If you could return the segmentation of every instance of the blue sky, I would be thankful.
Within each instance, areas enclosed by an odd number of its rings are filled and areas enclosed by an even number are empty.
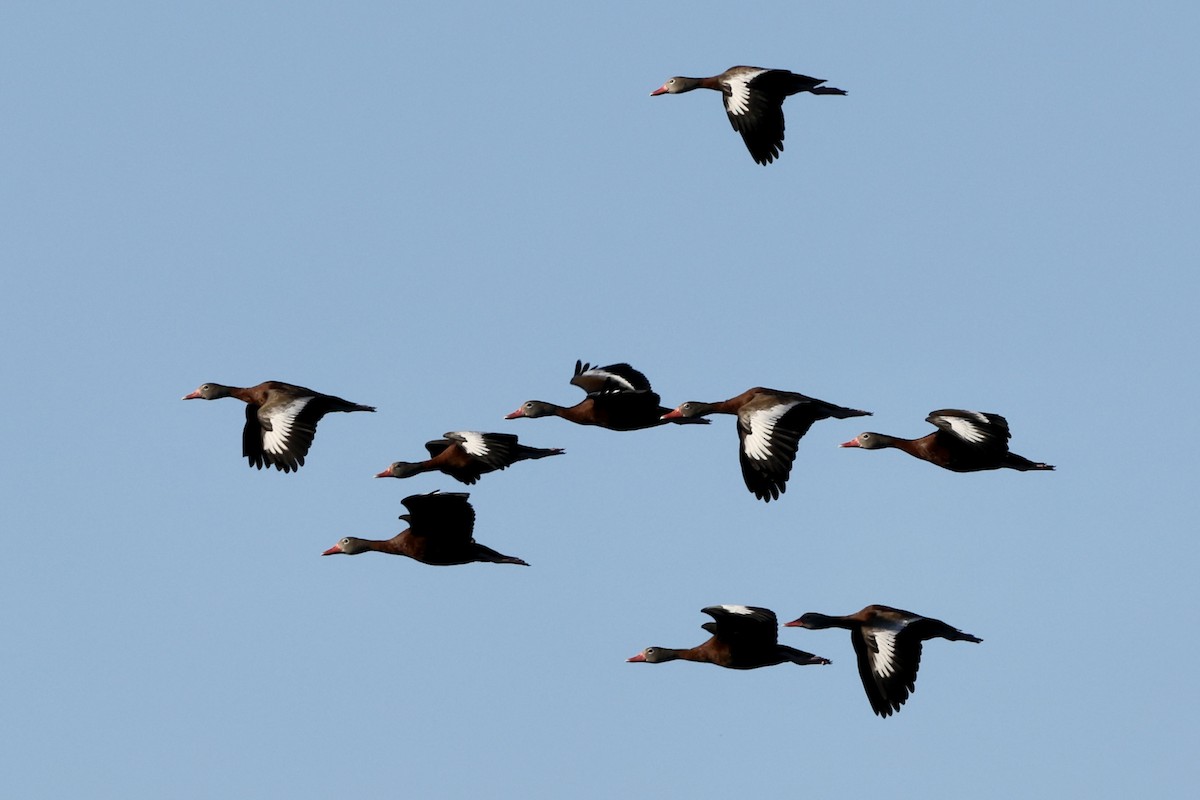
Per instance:
[[[16,797],[613,797],[634,792],[706,798],[784,792],[823,796],[1186,797],[1197,781],[1193,666],[1200,655],[1185,626],[1197,609],[1194,438],[1198,168],[1195,4],[758,3],[734,19],[727,3],[485,4],[43,4],[0,10],[5,290],[0,296],[6,393],[3,519],[9,542],[0,569],[6,655],[0,771]],[[638,366],[670,405],[772,386],[875,412],[873,419],[819,422],[804,440],[784,499],[762,505],[740,483],[733,422],[619,434],[553,420],[502,420],[525,399],[575,402],[568,380],[577,359]],[[766,605],[788,620],[806,611],[848,613],[876,601],[936,616],[983,638],[983,644],[929,643],[913,699],[888,721],[869,712],[845,632],[783,631],[783,642],[833,658],[833,666],[733,672],[699,664],[626,665],[646,645],[698,645],[704,605]],[[450,429],[502,430],[568,453],[487,476],[472,491],[479,541],[533,565],[436,568],[385,556],[319,558],[340,536],[390,537],[406,494],[463,488],[440,474],[387,482],[370,476]],[[269,378],[295,382],[380,408],[324,420],[307,465],[296,475],[251,471],[240,457],[241,404],[178,402],[205,380],[247,386]],[[737,63],[823,76],[848,97],[791,97],[784,157],[765,169],[752,162],[712,93],[649,98],[669,75],[711,75]],[[901,455],[836,449],[863,428],[918,437],[932,408],[996,411],[1011,420],[1015,452],[1059,465],[1056,473],[954,475]]]

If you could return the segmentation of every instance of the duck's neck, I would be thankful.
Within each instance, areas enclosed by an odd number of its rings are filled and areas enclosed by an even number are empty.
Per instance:
[[[539,406],[534,418],[546,416],[555,416],[570,419],[569,414],[574,408],[579,408],[582,403],[576,406],[569,408],[552,403],[543,401],[537,401]]]
[[[761,387],[753,387],[738,395],[723,401],[710,404],[712,413],[737,414],[743,406],[756,398],[760,394],[774,391]]]
[[[913,455],[917,455],[916,450],[922,449],[919,443],[924,440],[910,440],[879,433],[871,433],[870,435],[874,441],[869,449],[880,449],[893,448],[900,449]],[[931,437],[935,435],[931,433]]]
[[[448,457],[443,457],[451,448],[446,448],[439,456],[419,462],[411,463],[407,464],[405,471],[407,477],[431,471],[437,471],[441,465],[449,460]]]
[[[594,402],[590,397],[573,406],[565,407],[547,403],[546,406],[551,414],[574,423],[587,425],[596,424],[594,416]]]
[[[367,549],[379,552],[397,555],[410,555],[408,545],[407,530],[388,540],[365,540],[364,543]]]
[[[897,448],[920,459],[929,460],[939,438],[939,431],[917,439],[905,439],[893,437],[886,437],[883,441],[885,446]]]
[[[245,399],[238,393],[246,391],[240,388],[213,383],[210,384],[211,390],[210,395],[208,399],[216,399],[228,397],[235,397],[239,399]]]
[[[711,652],[706,648],[702,646],[691,647],[693,648],[681,649],[671,649],[667,651],[673,654],[671,660],[675,659],[696,662],[715,663]]]
[[[656,646],[648,649],[653,650],[653,658],[647,660],[653,663],[662,663],[676,660],[699,661],[710,661],[701,647],[696,647],[685,649],[679,649]]]
[[[703,417],[712,414],[737,414],[737,408],[733,406],[732,400],[727,400],[709,403],[692,401],[693,411],[690,418]]]
[[[855,627],[855,622],[845,617],[832,616],[811,612],[804,615],[804,627],[812,629],[820,629],[837,628],[850,629]]]
[[[676,87],[673,93],[685,93],[693,90],[697,88],[706,88],[720,90],[721,88],[717,83],[710,78],[696,78],[679,76],[675,79],[676,83]]]

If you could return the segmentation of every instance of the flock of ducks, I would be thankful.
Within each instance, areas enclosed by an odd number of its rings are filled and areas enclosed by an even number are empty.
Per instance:
[[[757,387],[720,402],[687,401],[672,409],[664,407],[644,375],[626,363],[597,367],[578,361],[570,382],[585,391],[585,399],[568,407],[531,399],[505,419],[557,416],[574,423],[628,432],[662,425],[707,424],[710,413],[736,415],[742,473],[747,489],[763,502],[777,500],[785,491],[800,440],[817,420],[854,418],[871,414],[791,392]],[[884,718],[899,710],[914,689],[923,641],[935,638],[979,643],[981,639],[933,618],[882,605],[872,605],[844,617],[809,612],[784,626],[817,629],[836,627],[849,630],[864,690],[874,712]],[[207,382],[182,399],[236,398],[246,403],[242,453],[252,467],[292,472],[304,464],[321,418],[331,412],[376,411],[371,407],[287,383],[268,381],[246,389]],[[352,555],[372,551],[405,556],[425,564],[443,566],[480,562],[528,566],[527,562],[474,541],[475,512],[465,492],[433,492],[404,498],[406,529],[387,541],[344,537],[322,555]],[[1055,469],[1009,452],[1007,420],[997,414],[949,409],[932,412],[927,419],[939,430],[914,441],[866,431],[841,446],[873,449],[893,447],[949,470],[962,472],[1006,468],[1024,471]],[[702,610],[714,619],[701,625],[712,637],[693,648],[648,647],[627,661],[645,663],[687,660],[744,670],[780,664],[825,665],[831,660],[779,643],[777,614],[767,608],[719,604]],[[563,449],[530,447],[512,434],[454,430],[426,443],[429,458],[418,462],[396,461],[374,477],[404,478],[437,470],[469,486],[487,474],[523,461],[562,455]]]
[[[577,424],[630,432],[663,425],[709,424],[708,415],[725,414],[736,416],[741,471],[747,490],[764,503],[779,499],[785,491],[800,440],[817,421],[868,416],[870,412],[841,406],[794,392],[755,387],[721,402],[686,401],[673,409],[664,406],[645,375],[624,362],[600,367],[578,361],[570,383],[585,391],[585,398],[571,407],[530,399],[504,418],[509,419],[555,416]],[[979,643],[981,639],[933,618],[882,605],[872,605],[844,617],[808,612],[784,627],[849,629],[863,687],[874,713],[884,718],[899,710],[914,689],[923,642],[934,638]],[[374,412],[375,408],[287,383],[269,381],[246,389],[207,382],[182,399],[238,398],[247,404],[242,451],[252,467],[292,472],[303,466],[320,419],[330,412]],[[737,66],[708,78],[672,77],[650,95],[681,94],[700,88],[720,91],[731,126],[740,134],[754,161],[765,166],[781,156],[785,129],[782,103],[791,94],[846,95],[844,90],[823,85],[826,81],[780,69]],[[480,562],[529,566],[523,559],[500,553],[473,540],[475,513],[466,493],[435,492],[404,498],[408,528],[387,541],[346,537],[322,553],[352,555],[372,551],[405,556],[426,564],[443,566]],[[868,450],[894,448],[948,470],[966,472],[1004,468],[1022,471],[1054,470],[1053,466],[1010,453],[1008,422],[999,414],[943,408],[926,417],[938,430],[915,440],[866,431],[840,445]],[[744,670],[780,664],[827,665],[831,660],[779,643],[777,614],[767,608],[719,604],[701,610],[714,619],[701,626],[712,638],[693,648],[648,647],[627,661],[645,663],[687,660]],[[396,461],[375,477],[405,478],[436,470],[470,486],[489,473],[523,461],[562,455],[563,449],[527,447],[510,434],[455,430],[425,444],[430,458],[416,462]]]

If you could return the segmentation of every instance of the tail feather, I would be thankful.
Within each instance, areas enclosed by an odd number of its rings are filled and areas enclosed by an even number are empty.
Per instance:
[[[959,630],[947,625],[946,630],[941,633],[941,638],[952,641],[963,641],[975,643],[982,643],[982,639],[969,633]]]
[[[1022,471],[1053,471],[1056,467],[1040,462],[1034,462],[1022,456],[1012,453],[1008,453],[1003,466]]]
[[[538,459],[550,456],[564,454],[565,450],[561,448],[549,448],[547,449],[535,449],[532,453],[527,455],[527,458],[532,459]]]
[[[800,665],[827,665],[833,663],[829,659],[804,651],[791,647],[780,645],[780,649],[783,653],[788,661]]]

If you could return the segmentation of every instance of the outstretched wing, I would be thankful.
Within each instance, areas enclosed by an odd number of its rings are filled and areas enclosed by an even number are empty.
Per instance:
[[[493,469],[503,469],[513,462],[513,452],[518,440],[516,435],[500,433],[487,433],[475,431],[452,431],[445,434],[446,439],[457,442],[467,454]]]
[[[314,439],[317,423],[323,414],[314,404],[311,395],[293,399],[285,403],[269,403],[263,406],[251,403],[246,405],[246,422],[243,433],[243,452],[252,466],[261,469],[265,466],[273,466],[277,469],[286,472],[297,470],[301,467]]]
[[[813,420],[804,420],[794,413],[803,403],[801,399],[787,398],[776,403],[748,406],[738,415],[737,422],[740,443],[739,454],[744,479],[748,489],[758,498],[768,502],[779,497],[786,489],[786,485],[796,454],[799,440],[811,425]]]
[[[727,91],[723,93],[725,109],[732,127],[738,131],[754,160],[763,165],[771,163],[783,150],[785,124],[782,106],[784,94],[773,91],[768,76],[777,71],[758,68],[743,68],[727,75],[725,86]]]
[[[904,616],[881,617],[852,631],[852,640],[858,659],[861,680],[875,714],[885,717],[900,709],[914,690],[922,652],[921,638],[909,627],[922,619],[919,615],[888,609]]]

